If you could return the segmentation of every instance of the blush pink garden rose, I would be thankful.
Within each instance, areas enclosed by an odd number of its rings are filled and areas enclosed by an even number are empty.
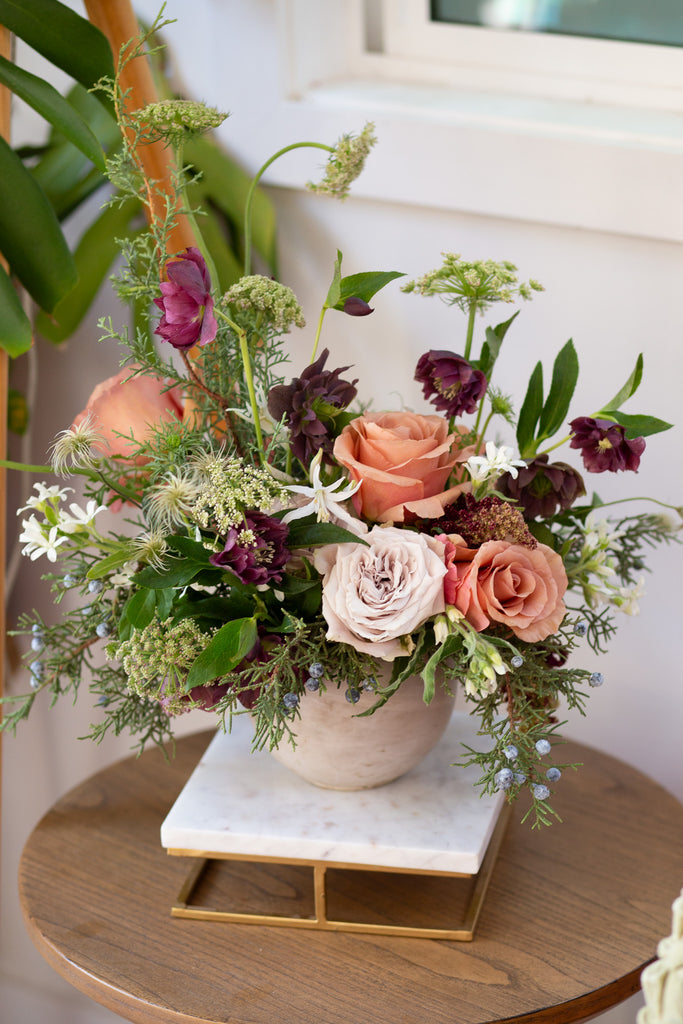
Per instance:
[[[365,535],[366,544],[347,543],[326,546],[316,551],[313,557],[315,567],[323,576],[322,611],[328,626],[327,639],[343,643],[387,661],[409,652],[400,639],[409,635],[431,617],[445,611],[444,580],[446,572],[443,543],[430,536],[397,528],[376,526]]]
[[[446,577],[444,581],[444,594],[446,603],[454,605],[477,631],[482,631],[493,621],[508,626],[519,639],[528,642],[542,641],[558,630],[566,612],[563,597],[567,587],[567,577],[561,557],[549,547],[539,543],[534,549],[504,541],[487,541],[477,549],[467,548],[459,537],[442,535],[438,538],[445,546]]]
[[[404,508],[423,518],[436,518],[442,515],[444,506],[453,502],[467,485],[459,484],[445,491],[446,484],[456,463],[465,461],[474,451],[474,447],[458,449],[456,433],[449,433],[447,419],[433,415],[425,416],[408,412],[382,412],[357,417],[344,428],[335,442],[333,453],[336,461],[346,468],[351,478],[362,483],[352,500],[357,511],[363,517],[376,522],[404,522]]]
[[[93,425],[102,435],[107,443],[107,454],[114,456],[130,456],[132,452],[131,443],[117,434],[132,434],[137,441],[144,440],[159,422],[183,419],[183,405],[176,388],[162,392],[159,380],[150,376],[141,375],[128,379],[135,368],[129,366],[97,385],[91,394],[85,409],[75,418],[71,428],[79,426],[90,415]]]

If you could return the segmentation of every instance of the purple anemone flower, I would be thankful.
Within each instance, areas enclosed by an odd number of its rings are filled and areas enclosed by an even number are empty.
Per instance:
[[[580,417],[571,421],[569,425],[573,435],[570,442],[570,448],[580,449],[584,465],[589,472],[598,473],[606,471],[615,472],[625,470],[636,472],[639,468],[640,458],[646,446],[644,438],[627,439],[623,427],[611,421],[584,417]]]
[[[262,584],[271,581],[280,582],[282,575],[282,570],[290,557],[290,553],[285,543],[289,532],[288,526],[280,521],[262,512],[253,510],[246,513],[242,526],[230,528],[223,551],[211,555],[209,560],[214,566],[231,571],[243,584]]]
[[[464,413],[473,414],[486,391],[487,379],[483,372],[474,368],[466,359],[449,351],[431,350],[421,356],[416,366],[415,379],[423,385],[423,394],[436,408],[450,417],[455,417]]]
[[[519,470],[515,479],[509,472],[504,474],[497,480],[496,489],[501,493],[519,504],[526,519],[540,518],[550,518],[560,511],[565,511],[572,506],[576,499],[586,493],[583,479],[576,469],[562,462],[548,463],[548,454],[543,454],[527,461],[527,465]]]
[[[284,418],[290,433],[290,447],[293,454],[304,466],[308,466],[318,450],[322,449],[325,462],[332,463],[331,453],[335,437],[335,418],[356,396],[355,380],[351,383],[340,378],[340,374],[350,367],[328,370],[323,368],[329,353],[326,348],[315,362],[311,363],[298,378],[293,379],[289,384],[276,385],[269,391],[267,404],[269,412],[276,420]]]
[[[155,332],[177,349],[186,350],[198,344],[205,345],[215,338],[217,331],[217,323],[213,310],[213,299],[210,293],[210,277],[204,260],[198,248],[190,247],[181,256],[168,262],[166,269],[168,280],[160,283],[162,297],[153,299],[163,315]]]

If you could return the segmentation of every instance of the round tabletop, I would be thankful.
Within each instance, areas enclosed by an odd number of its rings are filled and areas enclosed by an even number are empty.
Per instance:
[[[209,741],[209,732],[178,740],[176,758],[168,764],[157,749],[120,762],[91,777],[62,798],[40,822],[26,844],[20,868],[20,895],[28,930],[44,958],[77,989],[132,1022],[229,1022],[233,1024],[353,1024],[366,1019],[376,1024],[480,1024],[494,1021],[577,1022],[615,1005],[638,990],[640,971],[655,956],[658,940],[671,930],[671,905],[683,882],[683,807],[657,784],[622,762],[575,743],[566,744],[566,761],[583,763],[578,772],[565,771],[553,801],[564,822],[538,832],[517,822],[523,813],[515,805],[472,943],[177,919],[169,913],[189,867],[183,857],[169,857],[159,842],[159,827]]]

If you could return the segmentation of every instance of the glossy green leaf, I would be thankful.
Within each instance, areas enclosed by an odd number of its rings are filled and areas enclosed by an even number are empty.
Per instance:
[[[340,300],[341,294],[341,265],[343,256],[340,250],[337,250],[337,255],[334,266],[332,282],[329,287],[327,296],[324,305],[325,308],[335,308]]]
[[[577,384],[579,372],[578,358],[571,338],[560,351],[554,362],[552,379],[549,393],[542,410],[539,423],[539,436],[545,438],[551,437],[563,424],[567,416],[569,406]]]
[[[0,202],[0,249],[8,261],[11,269],[42,309],[51,311],[62,297],[73,288],[77,280],[76,266],[55,214],[45,195],[16,154],[4,140],[0,138],[0,178],[4,195],[12,199]]]
[[[359,298],[365,302],[369,302],[374,295],[392,281],[406,275],[401,272],[364,272],[342,278],[340,284],[340,297],[334,307],[341,311],[347,298],[354,297]]]
[[[32,332],[30,323],[22,307],[15,289],[4,268],[0,264],[0,348],[7,352],[11,358],[15,358],[28,350],[32,343]]]
[[[52,85],[15,64],[0,55],[0,82],[30,106],[55,128],[78,149],[101,171],[105,171],[105,159],[103,150],[90,127]]]
[[[114,68],[111,49],[105,35],[90,22],[57,0],[0,0],[0,23],[27,43],[54,65],[88,88],[104,76],[114,77]]]
[[[233,670],[252,649],[257,640],[257,626],[255,617],[234,620],[227,623],[216,632],[189,670],[185,686],[186,692],[195,686],[207,684]]]
[[[73,257],[78,275],[78,283],[56,307],[52,315],[39,314],[36,320],[36,327],[40,334],[54,343],[59,344],[72,335],[87,313],[119,253],[118,239],[131,237],[136,232],[131,222],[142,206],[134,199],[128,199],[121,204],[106,207],[86,231],[78,243]]]
[[[286,546],[292,550],[325,544],[340,543],[348,543],[367,544],[364,540],[351,532],[332,523],[318,522],[314,516],[292,521],[289,525],[289,532]]]
[[[485,334],[485,340],[482,346],[480,358],[476,364],[477,368],[481,370],[489,380],[498,357],[502,343],[508,330],[520,312],[518,309],[508,320],[501,323],[492,328],[487,328]]]
[[[635,393],[641,383],[643,372],[643,356],[641,352],[637,358],[635,367],[632,373],[626,382],[610,402],[606,403],[604,410],[616,410],[620,408],[623,403]]]
[[[648,436],[671,429],[672,424],[652,416],[642,415],[628,415],[615,410],[605,413],[605,417],[615,421],[625,429],[626,437],[630,439]]]
[[[123,614],[130,624],[137,630],[141,630],[148,626],[154,617],[156,606],[156,592],[152,589],[141,588],[129,598],[123,610]]]
[[[147,566],[134,575],[134,582],[140,586],[152,589],[162,589],[182,587],[191,582],[201,572],[201,566],[185,559],[170,559],[165,565],[163,569],[156,569],[151,566]]]
[[[121,543],[120,549],[98,560],[87,572],[87,578],[90,580],[98,580],[119,569],[124,565],[135,557],[134,549],[134,545],[132,541],[125,541]]]
[[[540,360],[536,365],[531,375],[525,398],[520,411],[517,429],[517,443],[522,458],[528,458],[535,453],[534,441],[536,428],[543,406],[543,369]]]

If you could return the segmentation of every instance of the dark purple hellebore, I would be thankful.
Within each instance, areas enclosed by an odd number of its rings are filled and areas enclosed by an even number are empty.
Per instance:
[[[607,471],[614,472],[625,470],[636,472],[639,468],[640,458],[646,446],[644,438],[626,439],[624,427],[611,421],[584,417],[580,417],[571,421],[569,425],[573,435],[570,442],[570,448],[580,449],[585,468],[590,472],[597,473]]]
[[[226,569],[231,572],[244,584],[262,584],[271,581],[279,582],[282,575],[281,571],[291,556],[285,544],[289,530],[287,525],[260,511],[251,511],[246,513],[244,522],[241,526],[230,528],[223,551],[211,555],[209,560],[214,566]],[[245,536],[245,531],[249,531],[252,537]]]
[[[526,519],[532,519],[537,517],[550,518],[558,511],[565,511],[571,507],[577,498],[586,494],[583,479],[576,469],[562,462],[548,463],[548,454],[542,454],[528,461],[525,467],[519,470],[516,479],[509,473],[503,474],[497,481],[496,490],[519,504]]]
[[[423,394],[436,408],[450,417],[455,417],[465,413],[474,413],[480,400],[485,393],[487,385],[487,380],[483,372],[474,368],[469,362],[462,357],[449,351],[431,350],[421,356],[416,366],[415,379],[423,385]]]
[[[374,310],[366,301],[356,296],[351,296],[346,299],[343,304],[343,312],[351,316],[365,316],[371,314]]]
[[[181,256],[168,262],[166,269],[167,280],[160,283],[162,297],[153,300],[163,314],[155,333],[178,349],[185,350],[197,345],[204,345],[216,338],[217,324],[213,311],[213,299],[210,293],[211,280],[204,260],[198,248],[190,247]]]
[[[299,378],[294,378],[289,384],[276,385],[269,391],[267,403],[270,414],[277,420],[284,418],[290,433],[290,447],[293,454],[304,466],[308,466],[318,450],[323,449],[325,462],[332,463],[331,453],[335,437],[334,420],[338,413],[347,407],[356,395],[355,381],[351,382],[340,379],[340,374],[350,368],[344,367],[334,370],[325,370],[324,365],[329,353],[326,348],[319,357],[304,370]]]

